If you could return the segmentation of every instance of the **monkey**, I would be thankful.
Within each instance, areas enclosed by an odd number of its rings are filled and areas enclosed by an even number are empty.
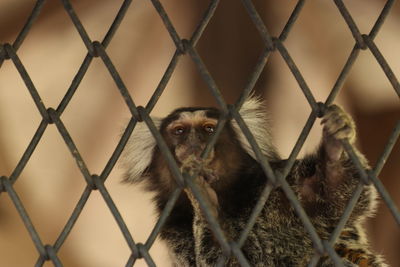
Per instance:
[[[216,108],[195,107],[177,108],[163,119],[152,118],[155,125],[160,132],[181,171],[195,176],[194,181],[209,203],[210,211],[220,225],[228,241],[236,241],[243,230],[262,191],[270,180],[264,172],[250,144],[234,119],[229,119],[225,124],[215,144],[204,160],[201,155],[207,143],[215,133],[218,121],[222,111]],[[295,194],[321,239],[328,240],[339,221],[356,187],[360,182],[360,174],[342,145],[342,140],[348,140],[350,144],[354,144],[356,137],[356,128],[352,117],[337,105],[331,105],[326,108],[321,121],[323,126],[321,142],[315,152],[296,160],[291,170],[285,179]],[[279,185],[275,185],[254,224],[241,250],[250,266],[307,266],[315,253],[313,244],[301,221]],[[185,187],[180,195],[159,234],[159,238],[166,243],[174,266],[215,266],[223,253],[221,246],[217,241],[197,200],[190,188]],[[153,192],[156,211],[159,216],[165,207],[170,195],[179,185],[172,173],[155,140],[144,122],[139,121],[123,152],[123,166],[126,171],[124,181],[130,183],[141,183],[147,191]],[[371,185],[364,184],[360,197],[343,229],[333,247],[345,266],[387,266],[382,257],[371,250],[363,224],[366,219],[373,216],[376,209],[377,197],[376,189]],[[273,143],[269,127],[270,123],[264,102],[258,96],[249,96],[240,108],[239,113],[256,140],[263,155],[268,161],[274,172],[282,172],[288,160],[281,158]],[[316,266],[335,266],[333,260],[327,255],[323,255]],[[232,256],[224,262],[224,266],[241,266],[236,258]],[[355,150],[364,168],[369,168],[364,156],[357,150]]]

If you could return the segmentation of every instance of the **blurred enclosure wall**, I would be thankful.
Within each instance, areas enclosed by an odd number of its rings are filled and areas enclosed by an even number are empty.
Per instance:
[[[69,151],[54,125],[49,125],[32,156],[14,186],[44,244],[53,244],[76,204],[86,184]],[[95,58],[62,117],[91,173],[100,174],[111,155],[130,116],[130,112],[106,68],[99,58]],[[86,54],[87,50],[59,0],[47,2],[18,51],[18,55],[25,66],[46,107],[57,107],[71,83]],[[106,50],[116,67],[136,104],[144,106],[157,86],[175,51],[175,46],[150,1],[134,0],[115,36]],[[354,39],[333,1],[307,1],[285,44],[318,101],[325,101],[354,45]],[[234,103],[247,81],[263,48],[262,40],[240,1],[221,0],[217,10],[196,47],[227,102]],[[399,98],[369,50],[361,52],[335,102],[343,105],[353,116],[358,126],[359,146],[373,166],[381,153],[393,128],[400,118]],[[96,190],[91,195],[78,221],[58,254],[65,266],[84,267],[124,266],[131,252],[100,194]],[[23,82],[11,61],[7,59],[0,68],[0,176],[9,176],[19,161],[42,119]],[[272,130],[277,148],[285,158],[289,155],[310,113],[311,109],[289,69],[278,53],[272,53],[255,87],[257,93],[263,95],[267,101],[272,120]],[[193,105],[212,106],[217,105],[189,56],[183,56],[151,115],[163,116],[176,107]],[[116,166],[105,183],[136,242],[145,242],[154,224],[155,217],[150,195],[138,188],[120,183],[122,171]],[[33,266],[37,259],[37,252],[20,218],[7,194],[0,193],[0,266]],[[70,1],[92,40],[102,40],[123,1],[92,0]],[[369,226],[373,247],[385,256],[392,266],[400,266],[400,230],[386,206],[381,204],[376,219],[371,220]],[[209,1],[189,0],[162,0],[163,5],[181,38],[190,38]],[[396,2],[375,41],[396,76],[400,78],[400,3]],[[13,43],[35,4],[34,0],[1,0],[0,5],[0,43]],[[271,35],[278,37],[297,1],[253,0]],[[344,1],[362,33],[369,32],[386,1],[378,0],[372,1],[353,0]],[[393,199],[400,205],[400,146],[397,141],[380,177]],[[168,258],[163,244],[157,241],[150,251],[158,266],[168,266]],[[318,145],[321,127],[316,122],[302,150],[302,154],[312,151]],[[145,261],[139,261],[137,266],[146,266]]]

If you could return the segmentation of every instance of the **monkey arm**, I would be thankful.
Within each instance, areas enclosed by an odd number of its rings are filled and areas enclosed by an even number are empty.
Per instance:
[[[196,262],[196,266],[216,266],[223,253],[221,245],[217,240],[203,212],[200,208],[198,201],[194,197],[190,190],[185,190],[192,204],[194,210],[193,229],[194,244],[195,248],[194,247]],[[210,186],[204,179],[200,178],[201,181],[199,187],[203,195],[209,202],[211,208],[212,214],[217,220],[226,237],[228,242],[232,241],[238,235],[240,227],[234,227],[234,221],[222,218],[222,212],[219,212],[218,202],[215,191]],[[233,257],[227,260],[224,264],[224,266],[239,266],[238,261]],[[259,246],[256,251],[261,251]]]
[[[193,226],[193,233],[195,248],[196,266],[215,266],[223,253],[221,245],[216,238],[203,211],[200,207],[198,200],[194,196],[190,189],[186,187],[185,191],[190,201],[194,211]],[[222,206],[225,203],[220,203],[217,197],[225,198],[221,195],[217,195],[217,193],[210,184],[210,178],[206,177],[211,170],[203,169],[198,177],[194,180],[198,188],[205,199],[208,202],[211,213],[217,220],[228,242],[233,241],[238,239],[240,234],[245,226],[251,207],[245,213],[237,212],[235,216],[227,214],[230,207]],[[267,262],[264,256],[263,246],[256,232],[251,231],[246,242],[242,247],[242,251],[249,262],[252,266],[265,266]],[[224,264],[224,266],[239,266],[239,261],[234,257],[230,257]],[[236,205],[237,203],[229,201],[224,205]],[[253,195],[256,199],[256,191]],[[236,189],[233,189],[236,195]],[[249,181],[246,182],[248,186]]]
[[[294,172],[300,174],[297,178],[299,183],[299,196],[309,214],[316,215],[321,215],[327,219],[332,220],[338,220],[343,213],[345,208],[353,194],[356,187],[360,181],[360,176],[358,171],[344,150],[342,144],[342,140],[347,139],[350,143],[354,143],[355,137],[355,125],[351,117],[338,106],[334,105],[329,107],[322,121],[323,126],[323,134],[322,143],[316,154],[309,156],[302,160],[299,166],[300,170]],[[373,209],[373,205],[375,197],[375,192],[373,186],[364,186],[364,189],[358,202],[352,214],[351,218],[355,219]],[[368,168],[366,161],[360,152],[356,151],[364,167]],[[308,170],[308,174],[303,171]]]
[[[194,252],[195,251],[196,266],[211,266],[216,264],[219,256],[222,252],[222,251],[210,228],[203,212],[200,207],[199,203],[190,188],[185,188],[185,192],[189,199],[193,208],[194,215],[193,222]],[[210,180],[211,170],[207,171],[202,164],[201,160],[194,156],[190,156],[183,164],[181,170],[191,175],[198,175],[194,180],[195,183],[200,192],[208,203],[211,213],[215,218],[219,219],[219,215],[218,208],[219,210],[218,198],[215,191],[211,187],[207,180]]]
[[[195,251],[196,266],[215,266],[219,258],[222,254],[221,246],[216,239],[202,210],[198,201],[189,187],[185,188],[185,192],[193,208],[194,217],[193,222],[194,252]],[[192,155],[185,160],[180,169],[192,176],[197,175],[193,180],[202,195],[207,202],[211,214],[215,217],[222,228],[226,237],[231,241],[231,236],[229,233],[229,226],[226,220],[222,220],[220,216],[220,208],[217,194],[210,184],[217,179],[212,169],[210,169],[204,166],[203,161],[194,155]]]

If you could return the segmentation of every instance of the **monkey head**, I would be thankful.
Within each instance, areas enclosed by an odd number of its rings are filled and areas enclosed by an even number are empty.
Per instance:
[[[201,159],[201,155],[209,141],[215,133],[220,113],[218,109],[212,108],[181,108],[174,111],[163,120],[160,126],[160,131],[182,172],[187,172],[191,175],[198,174],[207,182],[215,185],[228,182],[225,178],[234,176],[230,175],[240,166],[241,159],[247,156],[240,143],[237,138],[233,138],[236,134],[230,123],[226,124],[217,140],[216,144],[211,148],[205,159]],[[159,162],[163,161],[163,157],[158,160],[157,166],[160,166]]]
[[[227,121],[213,148],[203,161],[200,157],[208,142],[215,133],[216,128],[221,111],[215,108],[190,107],[176,109],[163,119],[157,118],[151,118],[160,132],[181,170],[185,171],[185,166],[189,170],[195,169],[193,164],[207,170],[207,174],[204,178],[211,182],[215,182],[215,187],[224,186],[230,182],[226,177],[234,177],[233,173],[239,169],[245,160],[255,160],[255,155],[249,143],[237,124],[234,120]],[[176,186],[175,179],[171,174],[167,163],[145,123],[141,122],[136,125],[132,135],[124,151],[123,162],[126,171],[125,182],[137,182],[146,181],[151,183],[153,189],[158,190],[157,186],[174,188]],[[268,159],[274,159],[279,158],[272,144],[268,128],[266,113],[261,101],[257,98],[251,96],[242,106],[239,112],[259,144],[261,150]]]

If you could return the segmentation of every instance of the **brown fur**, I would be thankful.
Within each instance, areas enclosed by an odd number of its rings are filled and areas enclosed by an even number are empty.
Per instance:
[[[182,171],[197,176],[194,181],[209,202],[212,213],[219,222],[227,239],[233,241],[239,238],[260,195],[269,180],[265,175],[260,165],[249,150],[233,122],[228,122],[211,152],[205,160],[200,159],[200,155],[211,135],[205,134],[204,122],[215,124],[219,114],[218,110],[199,108],[185,108],[174,111],[161,122],[160,130]],[[322,122],[324,126],[323,140],[317,152],[296,162],[286,179],[295,193],[321,238],[328,239],[339,221],[360,179],[358,172],[351,161],[343,150],[341,140],[346,139],[353,143],[355,136],[355,126],[350,116],[337,106],[330,106]],[[244,245],[241,249],[251,266],[304,266],[310,261],[315,252],[312,242],[303,225],[282,190],[278,186],[271,193]],[[161,231],[160,236],[167,243],[176,266],[214,266],[222,254],[221,246],[216,240],[196,199],[189,188],[185,188],[185,193],[181,195]],[[361,196],[334,247],[337,253],[343,260],[344,266],[386,266],[380,256],[371,252],[362,223],[374,213],[376,193],[373,186],[365,185]],[[176,188],[177,184],[159,150],[155,148],[150,165],[141,174],[147,178],[148,189],[155,192],[155,200],[159,214],[163,210],[170,194]],[[272,144],[265,126],[258,123],[267,121],[261,116],[259,103],[251,98],[241,113],[246,122],[255,135],[272,167],[275,172],[282,172],[286,162],[279,158]],[[332,260],[327,256],[323,256],[317,266],[334,266]],[[226,266],[238,266],[238,261],[233,256],[225,262]],[[357,152],[365,167],[367,165],[361,154]]]

